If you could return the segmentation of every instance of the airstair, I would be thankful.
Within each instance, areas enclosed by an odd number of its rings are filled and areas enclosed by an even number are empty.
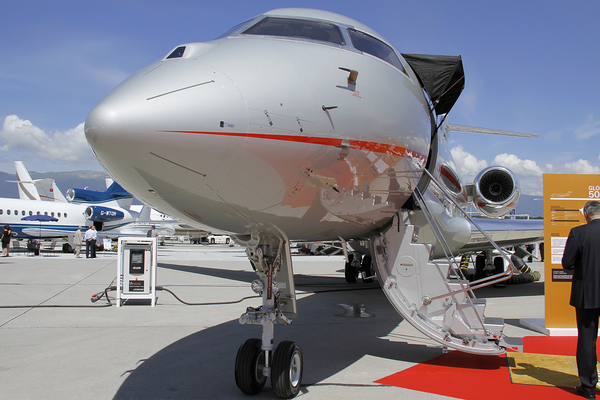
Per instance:
[[[422,333],[446,347],[470,353],[491,355],[504,353],[507,349],[522,351],[522,338],[509,338],[503,335],[504,322],[502,318],[485,317],[486,300],[475,298],[473,290],[507,280],[513,275],[515,268],[508,255],[495,244],[484,232],[480,230],[507,261],[508,267],[504,273],[484,278],[470,283],[463,275],[443,236],[443,229],[430,212],[430,208],[419,191],[415,190],[414,195],[420,208],[434,232],[437,240],[437,245],[443,247],[447,259],[443,261],[432,260],[433,244],[417,242],[419,227],[410,224],[412,211],[399,212],[395,216],[392,224],[386,231],[373,233],[371,237],[371,252],[380,282],[387,297],[400,315]],[[431,184],[437,185],[450,201],[454,202],[458,209],[462,209],[437,181],[430,174]],[[476,224],[466,213],[465,218]]]

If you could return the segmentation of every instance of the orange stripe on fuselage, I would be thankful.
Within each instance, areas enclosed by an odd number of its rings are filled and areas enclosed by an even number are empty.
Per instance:
[[[161,130],[157,132],[174,133],[181,133],[224,136],[235,137],[242,137],[283,141],[299,143],[303,143],[321,145],[336,147],[342,147],[343,139],[318,137],[288,135],[266,134],[241,133],[229,132],[214,132],[192,131],[166,130]],[[410,150],[403,146],[392,144],[388,144],[359,140],[349,140],[349,144],[355,149],[360,150],[365,150],[385,154],[403,157]],[[418,152],[412,151],[412,157],[425,161],[426,157]]]

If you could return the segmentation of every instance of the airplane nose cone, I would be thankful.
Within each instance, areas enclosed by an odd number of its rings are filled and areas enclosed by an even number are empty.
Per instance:
[[[157,65],[152,65],[130,77],[110,93],[92,110],[86,121],[86,136],[92,146],[98,140],[98,135],[105,134],[160,131],[161,129],[182,130],[190,130],[199,128],[214,129],[219,127],[221,119],[233,124],[232,105],[224,87],[232,84],[226,76],[207,64],[188,65],[165,62]]]
[[[229,78],[210,65],[197,62],[193,64],[176,61],[165,60],[140,71],[125,81],[105,97],[88,115],[85,126],[85,135],[97,158],[115,179],[124,174],[130,174],[132,169],[146,171],[154,176],[163,175],[153,170],[174,166],[168,162],[177,159],[179,164],[190,170],[201,170],[204,175],[218,165],[227,150],[227,145],[212,146],[204,145],[211,136],[204,133],[218,133],[225,127],[235,126],[236,114],[233,109],[239,109],[243,99]],[[189,150],[190,146],[197,148],[194,159],[181,160],[182,149]]]

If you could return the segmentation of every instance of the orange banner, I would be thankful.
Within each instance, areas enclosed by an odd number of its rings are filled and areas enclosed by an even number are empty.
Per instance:
[[[572,228],[586,223],[581,209],[590,200],[600,201],[600,175],[566,174],[544,174],[543,178],[544,196],[544,238],[545,276],[545,325],[546,329],[559,328],[576,328],[575,310],[569,303],[571,288],[571,271],[563,270],[561,264],[565,243]]]

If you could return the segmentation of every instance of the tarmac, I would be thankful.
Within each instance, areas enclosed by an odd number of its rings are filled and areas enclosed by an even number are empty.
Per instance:
[[[239,325],[238,319],[248,306],[261,305],[249,286],[256,277],[242,248],[223,245],[198,245],[176,244],[158,247],[157,285],[167,288],[183,301],[199,305],[185,305],[165,290],[158,293],[157,306],[133,305],[115,306],[115,292],[110,292],[111,305],[103,298],[93,304],[90,299],[112,283],[117,273],[117,254],[100,252],[95,259],[75,258],[73,254],[54,253],[31,257],[20,252],[0,261],[0,399],[275,399],[268,380],[264,391],[253,397],[245,396],[235,385],[234,367],[237,350],[246,339],[262,335],[260,326]],[[425,337],[399,316],[387,300],[377,283],[345,283],[343,256],[294,255],[293,260],[299,312],[292,325],[275,327],[275,341],[293,340],[303,349],[304,371],[301,391],[297,399],[450,399],[444,396],[377,384],[378,380],[443,354],[443,349],[435,342]],[[485,288],[477,291],[477,296],[487,298],[486,316],[505,317],[505,335],[518,337],[542,335],[520,324],[520,319],[539,319],[544,317],[543,263],[533,262],[528,265],[543,274],[541,282]]]

